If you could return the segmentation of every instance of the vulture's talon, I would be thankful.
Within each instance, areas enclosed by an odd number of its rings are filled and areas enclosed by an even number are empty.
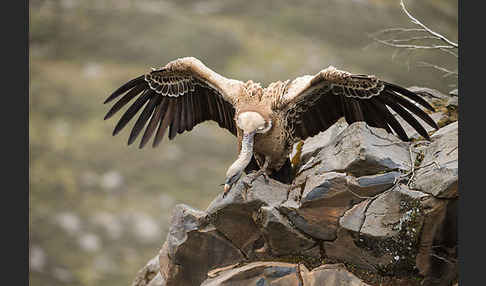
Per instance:
[[[268,176],[263,169],[261,169],[255,172],[250,174],[249,176],[251,177],[250,181],[251,185],[258,177],[263,176],[264,178],[265,183],[268,184],[269,182],[269,178]]]
[[[253,172],[249,175],[250,179],[250,184],[254,184],[252,183],[262,174],[261,170]]]
[[[262,174],[264,178],[265,184],[269,184],[269,176],[265,173]]]

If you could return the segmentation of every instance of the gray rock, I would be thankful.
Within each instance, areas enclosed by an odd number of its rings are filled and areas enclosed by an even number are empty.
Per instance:
[[[230,285],[238,286],[255,285],[259,286],[274,285],[293,285],[298,286],[300,281],[299,274],[299,266],[295,264],[279,262],[254,262],[243,266],[230,269],[222,269],[222,271],[212,271],[211,276],[200,285],[203,286],[217,286]]]
[[[173,213],[172,221],[166,241],[159,255],[162,278],[166,281],[167,285],[199,285],[206,277],[208,271],[213,268],[233,264],[242,261],[244,258],[240,250],[224,237],[216,228],[206,221],[204,212],[198,211],[184,205],[177,205]]]
[[[165,281],[161,276],[160,272],[159,255],[151,259],[137,274],[131,286],[166,286]]]
[[[336,241],[324,242],[324,248],[327,256],[346,261],[376,273],[380,268],[382,272],[394,273],[406,269],[413,270],[422,226],[426,216],[425,211],[426,207],[421,203],[431,196],[430,195],[408,189],[405,185],[400,184],[395,188],[356,205],[345,214],[340,221],[341,228],[338,229]]]
[[[366,210],[371,200],[367,200],[355,205],[352,208],[345,212],[343,216],[339,219],[339,226],[345,229],[353,231],[359,233],[366,217]]]
[[[288,219],[280,214],[275,208],[268,206],[260,208],[256,220],[262,231],[264,238],[268,245],[272,254],[276,256],[289,255],[302,253],[302,252],[311,248],[316,245],[316,241],[306,236],[292,226]]]
[[[449,124],[442,127],[436,132],[431,136],[432,141],[435,141],[440,137],[451,132],[457,132],[459,126],[458,125],[458,121],[456,121],[454,122]]]
[[[369,248],[362,247],[364,240],[359,237],[359,235],[352,231],[350,231],[344,228],[339,228],[336,234],[337,238],[333,241],[324,241],[323,246],[327,258],[330,258],[350,263],[355,266],[373,273],[377,273],[379,265],[385,265],[391,261],[392,259],[391,255],[387,254],[383,254],[377,255]]]
[[[417,247],[418,251],[416,258],[416,266],[420,274],[424,276],[424,285],[449,285],[453,280],[457,279],[458,272],[457,253],[457,199],[449,200],[439,199],[429,196],[423,203],[424,207],[425,217],[423,224],[424,226],[420,234],[420,243]]]
[[[214,273],[200,286],[221,286],[225,285],[240,286],[252,285],[261,286],[271,285],[278,286],[318,286],[322,285],[331,286],[364,286],[368,285],[347,270],[343,264],[326,264],[309,271],[304,265],[276,262],[254,262],[243,266],[226,269]]]
[[[253,244],[260,238],[261,233],[253,218],[254,216],[262,206],[268,206],[277,205],[286,200],[289,186],[270,179],[268,183],[264,182],[263,176],[261,176],[251,184],[248,176],[241,179],[225,197],[224,199],[221,194],[213,201],[207,209],[208,217],[212,224],[226,237],[236,246],[244,252],[246,256],[253,256]]]
[[[436,133],[431,144],[425,149],[422,161],[411,185],[412,188],[432,195],[438,198],[453,198],[458,196],[458,125],[454,123],[443,128],[445,130],[438,134]]]
[[[306,177],[305,187],[298,202],[293,197],[294,191],[291,195],[288,201],[280,205],[278,209],[288,217],[295,227],[310,236],[322,240],[334,240],[336,237],[336,232],[339,220],[343,214],[355,204],[369,197],[373,196],[390,188],[394,183],[396,178],[400,176],[400,172],[394,172],[357,178],[340,173],[331,172],[320,175]]]
[[[301,272],[302,281],[304,286],[319,286],[323,285],[328,286],[365,286],[370,285],[365,283],[360,279],[347,270],[343,264],[326,264],[314,269],[310,272],[305,269]]]
[[[301,159],[299,159],[303,162],[308,161],[310,157],[311,157],[321,150],[321,149],[332,141],[335,137],[349,126],[343,118],[338,121],[330,127],[324,131],[312,137],[306,139],[302,147]]]
[[[364,176],[357,178],[342,173],[331,172],[320,175],[313,176],[307,178],[305,187],[302,195],[301,204],[305,205],[309,204],[313,201],[320,199],[324,199],[327,204],[334,205],[337,203],[343,205],[353,199],[361,199],[372,196],[384,191],[392,186],[397,178],[401,175],[399,172],[390,172],[376,175]]]
[[[356,176],[372,175],[377,173],[395,170],[408,170],[411,165],[408,144],[403,142],[393,135],[388,133],[384,129],[369,127],[365,122],[355,122],[343,131],[327,145],[322,148],[316,155],[311,157],[299,170],[299,174],[307,171],[308,175],[317,175],[326,172],[346,172]]]
[[[400,195],[398,192],[392,191],[379,196],[379,197],[371,202],[365,213],[365,219],[360,230],[361,233],[372,237],[383,238],[388,238],[398,234],[399,229],[392,226],[398,224],[402,215],[400,212]]]
[[[371,197],[376,195],[388,189],[394,185],[401,175],[400,172],[393,171],[389,172],[375,175],[364,176],[356,178],[349,176],[347,177],[350,188],[354,193],[362,198]]]
[[[449,95],[456,96],[457,98],[458,94],[458,89],[457,88],[455,89],[450,91],[449,94]]]
[[[394,191],[396,191],[401,194],[407,196],[411,199],[416,199],[422,201],[427,199],[431,196],[429,194],[419,191],[414,190],[402,184]]]
[[[351,206],[349,200],[359,200],[359,198],[354,198],[347,185],[346,175],[341,173],[329,173],[314,177],[309,177],[299,203],[297,205],[293,202],[282,204],[278,209],[285,214],[296,227],[308,235],[321,240],[331,240],[335,239],[338,218]]]
[[[459,100],[457,96],[453,97],[451,97],[447,102],[446,106],[448,107],[446,108],[453,109],[457,109],[457,108],[459,104]]]
[[[270,178],[267,183],[261,175],[251,184],[251,174],[244,176],[238,181],[224,198],[222,192],[212,201],[206,210],[207,213],[214,213],[230,205],[239,204],[250,204],[254,203],[256,204],[277,205],[286,200],[287,196],[288,185],[284,184]]]

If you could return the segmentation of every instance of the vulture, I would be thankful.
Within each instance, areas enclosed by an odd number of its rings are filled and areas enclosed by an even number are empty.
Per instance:
[[[307,75],[291,80],[273,82],[267,88],[262,88],[260,84],[250,80],[245,82],[224,77],[207,67],[198,59],[191,57],[175,59],[162,68],[153,68],[147,73],[129,81],[114,91],[103,103],[108,103],[118,99],[105,115],[105,120],[111,117],[125,106],[132,102],[121,117],[114,128],[113,135],[119,133],[136,114],[143,108],[132,129],[128,139],[128,145],[132,144],[144,129],[139,145],[142,149],[153,137],[152,146],[157,147],[166,134],[171,141],[176,135],[191,130],[198,124],[211,119],[236,136],[238,141],[238,157],[227,170],[224,185],[224,196],[244,173],[256,171],[254,176],[266,175],[288,184],[291,165],[289,157],[294,143],[315,135],[331,126],[343,116],[348,124],[362,120],[372,127],[384,128],[388,133],[395,133],[402,141],[409,141],[408,136],[391,110],[401,117],[423,137],[430,140],[427,131],[412,114],[434,128],[439,129],[434,121],[420,106],[433,112],[434,108],[420,96],[398,85],[381,80],[373,75],[354,74],[329,66],[312,76]]]

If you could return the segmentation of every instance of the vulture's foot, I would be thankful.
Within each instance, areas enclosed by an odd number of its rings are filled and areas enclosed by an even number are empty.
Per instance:
[[[267,156],[266,155],[264,163],[258,171],[253,174],[250,174],[251,178],[250,182],[252,183],[261,175],[265,176],[264,177],[265,183],[268,184],[269,182],[269,177],[267,173],[266,174],[270,160],[271,159]]]
[[[263,168],[255,172],[251,173],[248,175],[250,178],[250,183],[252,184],[258,177],[263,176],[266,184],[270,183],[269,182],[269,178],[268,173],[267,175],[265,171]]]

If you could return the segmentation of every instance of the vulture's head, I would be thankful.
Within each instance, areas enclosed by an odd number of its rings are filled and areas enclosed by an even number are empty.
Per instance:
[[[271,128],[272,124],[270,119],[266,120],[264,118],[260,113],[252,111],[248,111],[242,113],[238,115],[237,120],[237,126],[244,131],[244,134],[264,133],[268,132]]]
[[[250,111],[239,113],[237,120],[237,126],[243,130],[243,137],[241,149],[238,159],[227,170],[224,188],[225,193],[229,191],[234,183],[242,176],[245,168],[249,163],[253,154],[253,149],[254,135],[257,133],[266,133],[272,128],[272,124],[270,119],[266,120],[259,112]]]

